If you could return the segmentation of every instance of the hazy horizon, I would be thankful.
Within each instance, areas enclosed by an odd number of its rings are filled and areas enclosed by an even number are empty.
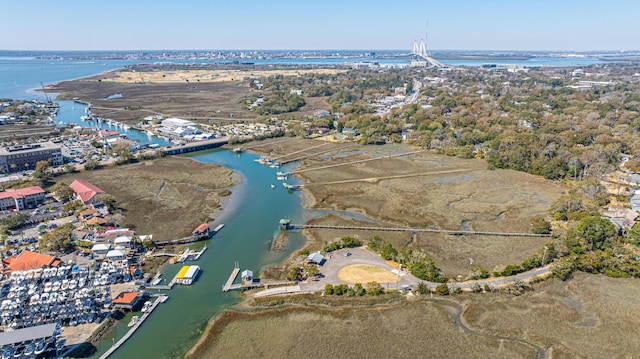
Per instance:
[[[340,51],[383,51],[410,51],[413,42],[424,38],[430,51],[545,51],[549,52],[626,51],[639,50],[636,36],[640,31],[640,23],[635,18],[640,12],[640,2],[629,0],[613,0],[606,3],[594,0],[485,1],[453,0],[446,2],[407,0],[397,6],[386,1],[374,0],[360,3],[331,0],[307,3],[289,0],[228,2],[182,1],[178,7],[174,2],[163,0],[91,2],[75,0],[56,2],[45,0],[11,1],[3,3],[3,13],[21,16],[6,16],[2,22],[13,35],[0,40],[0,49],[11,51],[266,51],[274,50],[309,51],[329,50]]]

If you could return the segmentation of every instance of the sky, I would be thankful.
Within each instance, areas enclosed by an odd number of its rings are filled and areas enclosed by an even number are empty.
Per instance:
[[[2,0],[2,35],[0,39],[0,50],[250,50],[312,50],[344,49],[361,50],[411,50],[414,41],[426,38],[427,50],[539,50],[562,51],[637,50],[640,46],[640,0],[406,0],[402,1],[302,0],[183,0],[179,1],[157,0],[108,0],[104,1],[82,0]]]

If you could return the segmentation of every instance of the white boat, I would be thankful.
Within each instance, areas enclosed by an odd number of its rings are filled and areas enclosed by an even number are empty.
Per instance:
[[[148,301],[144,303],[142,308],[141,311],[141,312],[146,313],[152,307],[153,303],[154,302]]]
[[[131,327],[135,325],[140,321],[140,317],[138,316],[133,316],[131,319],[131,320],[128,325],[128,327]]]
[[[28,342],[26,343],[25,344],[23,354],[25,356],[29,356],[34,353],[35,348],[35,344],[32,342]]]
[[[46,342],[42,339],[37,339],[35,342],[34,354],[38,355],[44,352],[44,351],[46,347]]]
[[[272,184],[269,186],[273,189],[276,187],[274,186],[276,185]]]
[[[233,149],[233,152],[238,153],[244,152],[244,148],[242,147],[237,147]]]
[[[155,286],[161,284],[159,283],[163,280],[162,279],[160,276],[156,278],[152,281],[151,285]]]
[[[162,303],[166,302],[166,301],[169,297],[166,295],[160,295],[159,298],[160,303]]]

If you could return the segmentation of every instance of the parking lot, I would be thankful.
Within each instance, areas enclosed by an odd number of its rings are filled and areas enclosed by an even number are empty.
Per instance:
[[[323,265],[319,267],[321,275],[315,280],[300,283],[301,291],[319,291],[323,290],[326,284],[338,285],[341,284],[350,284],[343,281],[338,278],[338,272],[343,268],[350,265],[359,264],[371,265],[392,271],[397,270],[386,262],[382,257],[363,248],[351,248],[349,249],[342,249],[329,253],[325,256],[326,260]],[[407,271],[402,271],[399,282],[387,283],[380,283],[385,289],[394,288],[403,288],[411,287],[421,282]],[[352,254],[344,256],[348,252]]]

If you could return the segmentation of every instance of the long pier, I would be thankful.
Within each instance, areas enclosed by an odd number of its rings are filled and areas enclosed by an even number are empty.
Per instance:
[[[162,301],[158,299],[153,302],[152,307],[141,316],[139,321],[129,329],[127,333],[116,343],[108,350],[104,354],[100,356],[100,359],[106,359],[121,347],[135,332],[151,314]]]
[[[340,163],[329,165],[311,168],[306,168],[298,170],[293,170],[288,173],[292,174],[325,169],[348,165],[361,163],[378,160],[399,157],[411,155],[418,153],[424,152],[427,150],[418,150],[416,151],[402,153],[394,155],[388,155],[360,160],[350,162]]]
[[[222,289],[223,292],[228,292],[231,288],[240,270],[238,262],[235,262],[234,268],[226,283],[225,284]]]
[[[550,234],[540,234],[519,232],[501,232],[479,231],[455,230],[434,229],[424,228],[413,228],[391,227],[378,227],[356,226],[323,225],[303,224],[292,224],[290,223],[286,225],[286,229],[305,229],[309,228],[328,229],[362,230],[383,231],[408,232],[413,233],[423,232],[424,233],[440,233],[459,236],[470,235],[500,236],[517,237],[550,237]]]
[[[323,154],[335,151],[339,151],[343,149],[355,146],[357,146],[358,145],[354,143],[336,148],[334,148],[315,153],[305,155],[291,159],[285,160],[279,162],[283,165],[298,161],[306,158]]]

